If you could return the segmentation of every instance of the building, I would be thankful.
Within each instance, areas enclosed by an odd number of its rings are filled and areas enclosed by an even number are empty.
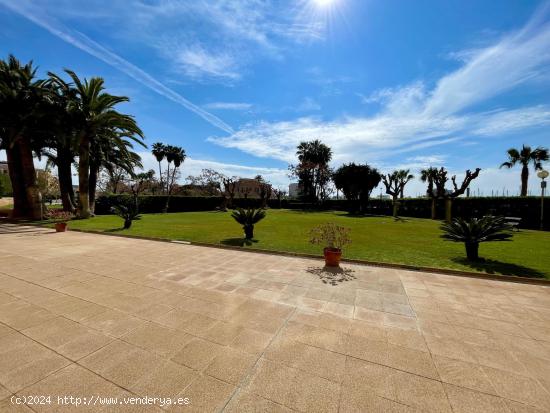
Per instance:
[[[235,197],[240,198],[261,198],[261,187],[262,183],[258,179],[242,178],[236,182],[235,187]]]
[[[299,197],[300,194],[299,185],[298,183],[292,183],[290,184],[289,185],[289,197],[291,198],[295,198]]]
[[[5,161],[0,161],[0,174],[5,174],[6,176],[9,172],[8,167],[8,163]]]

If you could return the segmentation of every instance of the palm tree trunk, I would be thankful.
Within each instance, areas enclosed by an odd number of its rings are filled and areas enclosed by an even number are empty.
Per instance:
[[[164,191],[163,186],[162,174],[161,161],[158,162],[159,168],[159,184],[162,192]]]
[[[19,148],[16,144],[11,148],[7,148],[6,150],[9,174],[12,187],[14,205],[12,217],[16,218],[28,216],[28,210],[26,202],[25,185],[23,179],[22,169],[20,161]]]
[[[466,244],[465,242],[465,247],[468,260],[475,261],[479,259],[479,243],[473,242],[467,242]]]
[[[431,219],[434,220],[436,219],[436,198],[434,197],[431,202]]]
[[[89,218],[91,214],[89,203],[89,182],[90,160],[90,141],[87,135],[85,133],[80,137],[79,152],[79,162],[78,166],[79,184],[79,199],[78,212],[80,218]]]
[[[445,201],[445,221],[447,222],[451,222],[452,218],[452,199],[450,198],[446,198]]]
[[[529,176],[529,172],[528,165],[523,165],[521,175],[521,196],[527,196],[528,180]]]
[[[29,217],[35,220],[43,220],[43,211],[42,198],[37,179],[36,171],[34,165],[32,150],[28,139],[24,137],[20,137],[16,142],[19,147],[19,154],[21,162],[21,169],[25,186],[25,192],[28,209],[28,213]]]
[[[72,169],[71,171],[72,156],[64,150],[60,148],[57,148],[57,164],[59,183],[62,203],[64,211],[71,212],[75,212],[74,197],[74,193],[72,183]]]
[[[89,196],[89,206],[91,215],[93,215],[95,211],[95,203],[97,183],[97,179],[99,171],[99,166],[92,162],[90,164],[89,186],[88,190]]]

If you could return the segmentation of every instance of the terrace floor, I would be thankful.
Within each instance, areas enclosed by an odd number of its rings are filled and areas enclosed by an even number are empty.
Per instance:
[[[338,275],[323,270],[321,261],[73,232],[56,234],[51,230],[0,224],[0,412],[122,411],[329,412],[550,412],[550,288],[546,287],[346,264]],[[186,406],[136,405],[144,396],[189,399]],[[14,396],[36,396],[25,404],[13,405]],[[80,397],[81,406],[64,402],[63,396]],[[105,397],[117,406],[107,406]]]

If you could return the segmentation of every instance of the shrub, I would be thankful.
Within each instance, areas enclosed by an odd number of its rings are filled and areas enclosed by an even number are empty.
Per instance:
[[[45,217],[46,219],[58,222],[65,222],[71,220],[74,216],[72,213],[64,211],[60,209],[50,209],[46,211]]]
[[[131,227],[133,220],[138,220],[142,217],[139,214],[138,201],[136,199],[125,204],[121,203],[112,207],[112,212],[124,220],[123,229],[128,229]]]
[[[483,242],[498,241],[509,241],[512,236],[511,227],[505,222],[505,218],[501,217],[486,216],[480,219],[465,220],[461,218],[454,219],[452,222],[442,224],[441,228],[444,233],[440,236],[445,240],[464,243],[468,260],[479,260],[479,243]]]
[[[328,248],[341,250],[346,245],[350,244],[351,242],[350,234],[351,230],[345,227],[339,226],[333,223],[326,223],[313,228],[310,232],[310,242],[313,244],[318,244]]]
[[[238,208],[233,211],[231,215],[235,220],[237,222],[242,225],[245,235],[245,239],[253,239],[254,224],[265,218],[266,214],[265,210],[261,209],[256,209],[250,208],[246,210]]]

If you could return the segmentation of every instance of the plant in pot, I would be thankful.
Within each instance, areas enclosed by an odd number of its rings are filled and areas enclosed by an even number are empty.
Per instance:
[[[54,222],[54,225],[56,232],[65,232],[68,227],[68,222],[73,218],[73,214],[69,212],[61,210],[49,210],[46,215],[46,218]]]
[[[237,209],[233,211],[231,215],[235,220],[238,223],[242,225],[245,235],[245,239],[250,240],[254,237],[254,225],[261,220],[265,218],[266,214],[265,210],[261,209],[257,209],[251,208],[245,210],[241,208],[237,208]]]
[[[481,242],[498,241],[510,241],[513,235],[511,231],[511,227],[507,224],[504,217],[485,216],[479,219],[475,218],[468,220],[460,218],[453,219],[452,222],[442,224],[441,229],[443,233],[441,236],[444,240],[464,243],[468,261],[479,261],[479,245]]]
[[[310,243],[318,245],[324,245],[324,254],[326,267],[338,267],[341,259],[343,247],[351,243],[350,234],[351,230],[345,227],[339,226],[333,223],[326,223],[313,228],[310,232]]]

